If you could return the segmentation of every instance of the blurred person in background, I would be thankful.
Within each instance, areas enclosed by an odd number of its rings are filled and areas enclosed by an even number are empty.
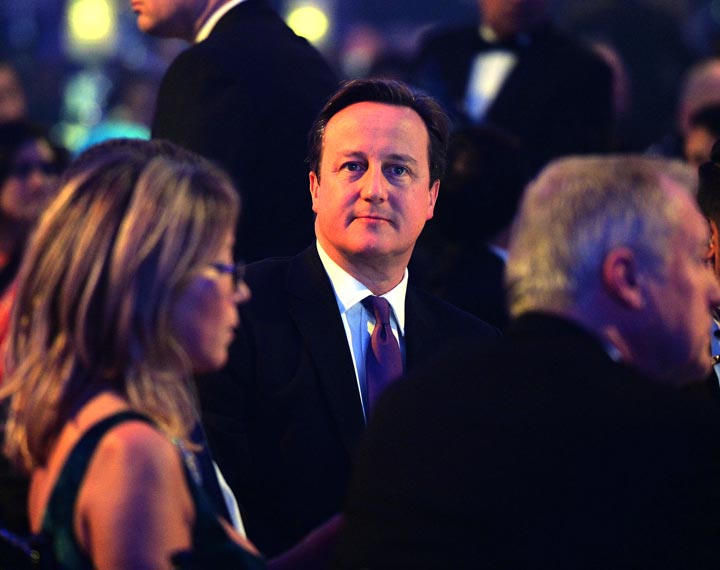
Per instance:
[[[67,154],[65,150],[54,146],[42,129],[22,121],[0,124],[0,385],[2,381],[5,340],[9,324],[10,313],[16,292],[15,279],[30,231],[55,190],[59,174],[67,163]],[[12,467],[4,456],[0,454],[0,526],[19,534],[25,534],[29,529],[26,510],[28,486],[27,478]],[[4,408],[0,413],[0,423],[4,417]]]
[[[236,252],[248,261],[274,256],[295,254],[313,240],[313,223],[307,191],[307,170],[305,162],[306,137],[315,116],[337,85],[335,74],[317,50],[304,38],[298,36],[289,28],[267,0],[130,0],[140,30],[157,37],[182,39],[193,44],[171,63],[160,85],[152,128],[152,137],[167,139],[211,159],[227,170],[243,197],[243,223],[239,225]]]
[[[420,286],[462,309],[503,330],[508,320],[503,281],[510,227],[525,185],[529,179],[529,170],[523,148],[516,138],[501,130],[481,125],[460,129],[451,136],[448,152],[448,167],[443,183],[443,199],[438,204],[434,217],[420,237],[411,262],[411,269]]]
[[[522,144],[533,151],[529,156],[531,171],[535,172],[551,159],[565,154],[608,151],[612,142],[614,115],[612,75],[609,66],[592,50],[558,29],[551,20],[551,2],[547,0],[477,0],[480,17],[478,22],[456,29],[433,31],[424,38],[416,63],[416,84],[440,99],[459,125],[488,123],[502,128],[518,138]]]
[[[691,127],[691,118],[703,108],[711,105],[720,104],[720,57],[710,57],[695,64],[687,70],[680,85],[675,114],[675,124],[673,129],[647,148],[649,154],[678,158],[685,158],[685,140]]]
[[[0,124],[0,345],[5,337],[13,295],[12,285],[30,232],[56,188],[58,177],[67,163],[68,155],[65,149],[55,146],[42,128],[23,121]],[[0,375],[2,371],[2,364],[0,360]]]
[[[10,62],[0,59],[0,124],[24,119],[26,116],[27,104],[24,90],[17,72]]]
[[[720,102],[701,107],[694,113],[690,116],[686,133],[684,140],[684,157],[694,168],[698,168],[703,164],[711,160],[711,151],[715,142],[720,138]]]

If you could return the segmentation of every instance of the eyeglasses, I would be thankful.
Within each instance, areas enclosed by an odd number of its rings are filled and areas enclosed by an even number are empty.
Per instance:
[[[245,264],[242,260],[233,264],[229,264],[218,262],[211,263],[208,265],[221,274],[229,274],[232,278],[234,289],[237,290],[244,281],[245,271]]]
[[[57,174],[58,170],[55,164],[51,162],[41,161],[35,162],[20,162],[15,164],[10,168],[9,175],[15,177],[25,179],[33,172],[37,170],[46,176],[52,176]]]

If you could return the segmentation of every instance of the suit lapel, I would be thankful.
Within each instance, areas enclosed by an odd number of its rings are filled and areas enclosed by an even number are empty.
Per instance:
[[[317,371],[318,387],[325,397],[342,439],[349,453],[353,455],[359,438],[364,428],[364,421],[354,368],[344,329],[330,281],[320,261],[315,244],[293,259],[289,267],[287,287],[290,301],[290,314],[306,344]]]
[[[406,297],[406,324],[405,329],[406,373],[412,370],[430,354],[436,351],[438,344],[444,337],[444,332],[433,317],[419,298],[412,286],[408,286]]]

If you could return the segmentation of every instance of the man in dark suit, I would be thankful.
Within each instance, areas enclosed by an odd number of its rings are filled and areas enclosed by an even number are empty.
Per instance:
[[[720,506],[720,449],[720,416],[712,402],[681,389],[682,384],[703,379],[711,364],[708,341],[710,310],[720,302],[720,287],[704,263],[707,228],[693,201],[686,166],[644,157],[574,158],[553,162],[527,190],[510,246],[507,273],[511,324],[508,335],[491,346],[466,345],[390,387],[382,397],[368,427],[351,487],[336,568],[711,568],[720,562],[716,511]]]
[[[525,147],[533,150],[531,167],[536,171],[552,158],[566,154],[607,151],[612,137],[612,81],[610,69],[599,57],[555,28],[550,21],[550,0],[477,0],[482,19],[480,25],[431,33],[423,42],[416,63],[416,83],[440,99],[453,113],[457,123],[492,123],[517,136]]]
[[[308,172],[304,163],[307,132],[316,114],[336,87],[336,78],[322,57],[306,40],[295,35],[265,0],[143,0],[132,2],[140,29],[156,36],[181,38],[194,43],[171,64],[160,87],[152,130],[152,137],[168,139],[217,162],[231,174],[243,197],[243,217],[236,242],[236,253],[248,260],[256,260],[271,255],[289,255],[299,252],[312,238],[312,219],[304,190]]]
[[[347,82],[327,103],[310,132],[310,188],[315,215],[316,244],[292,258],[266,260],[247,267],[246,280],[254,296],[241,310],[242,327],[232,347],[228,367],[215,377],[198,380],[204,422],[215,457],[240,502],[248,534],[263,553],[271,556],[286,548],[341,508],[356,446],[372,407],[372,382],[366,368],[371,332],[379,325],[363,303],[368,296],[385,298],[390,307],[391,340],[399,349],[400,366],[411,371],[423,365],[429,357],[460,338],[496,336],[495,328],[409,285],[407,267],[415,242],[427,219],[432,217],[445,161],[448,133],[447,118],[435,101],[393,81],[371,80]]]
[[[526,154],[515,138],[500,130],[483,125],[458,129],[452,134],[449,146],[447,171],[443,181],[443,199],[436,210],[434,218],[419,238],[410,266],[417,283],[456,306],[473,314],[504,331],[508,320],[503,281],[510,228],[518,207],[520,197],[529,177],[526,164]]]

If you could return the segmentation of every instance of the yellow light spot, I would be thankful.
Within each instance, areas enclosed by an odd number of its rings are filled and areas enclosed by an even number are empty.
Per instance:
[[[287,15],[287,25],[297,34],[304,37],[311,42],[316,43],[321,42],[326,36],[329,26],[329,20],[326,14],[319,8],[315,6],[308,5],[295,8]]]
[[[110,40],[113,34],[115,26],[115,12],[109,0],[73,0],[68,9],[69,34],[72,43],[80,44],[87,43],[98,43]]]

